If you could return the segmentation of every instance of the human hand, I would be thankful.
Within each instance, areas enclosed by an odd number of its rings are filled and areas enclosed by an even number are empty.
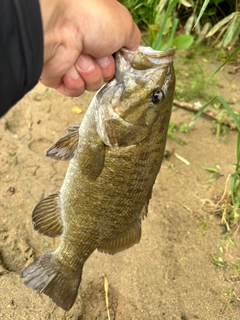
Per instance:
[[[57,0],[53,1],[45,0],[39,0],[42,14],[44,38],[44,65],[40,81],[46,86],[54,88],[63,94],[70,96],[79,96],[86,90],[91,91],[95,91],[101,87],[104,81],[108,81],[114,76],[115,68],[115,63],[112,54],[121,48],[125,47],[131,50],[135,50],[139,47],[141,35],[139,30],[133,21],[127,9],[115,0]]]

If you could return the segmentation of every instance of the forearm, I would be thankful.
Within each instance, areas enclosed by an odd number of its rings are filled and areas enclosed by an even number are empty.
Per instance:
[[[38,0],[20,0],[16,1],[12,0],[0,0],[0,4],[1,8],[0,13],[0,70],[2,78],[0,88],[0,115],[2,115],[19,100],[24,96],[24,94],[34,87],[38,81],[42,70],[43,62],[43,34],[40,10]]]

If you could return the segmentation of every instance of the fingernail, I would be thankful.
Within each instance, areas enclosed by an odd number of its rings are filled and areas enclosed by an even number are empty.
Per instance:
[[[103,58],[96,59],[99,66],[102,67],[106,67],[104,66],[108,65],[109,61],[110,60],[108,56],[107,57],[103,57]]]
[[[86,55],[80,55],[78,59],[77,60],[77,64],[80,69],[85,72],[88,72],[92,70],[93,68],[94,70],[94,64],[92,60],[93,59]]]
[[[79,74],[76,69],[77,68],[73,67],[69,70],[69,74],[72,79],[77,80],[79,78]]]

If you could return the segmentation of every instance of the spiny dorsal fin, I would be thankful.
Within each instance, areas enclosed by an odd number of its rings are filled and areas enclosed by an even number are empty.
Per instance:
[[[140,241],[141,235],[141,219],[139,219],[124,232],[111,239],[107,239],[103,241],[102,242],[98,248],[98,251],[110,254],[114,254],[129,248]]]
[[[59,192],[51,195],[46,198],[42,199],[37,205],[33,211],[32,216],[32,222],[35,230],[39,231],[38,232],[50,237],[56,237],[62,234],[63,230],[63,227],[59,208],[58,201],[59,196]]]
[[[149,202],[152,196],[152,189],[153,189],[152,187],[147,197],[147,199],[143,206],[140,214],[140,218],[143,220],[145,216],[147,217],[148,212],[148,208]]]
[[[75,126],[71,126],[66,129],[67,134],[63,137],[58,140],[52,145],[49,148],[46,153],[46,156],[50,157],[56,160],[60,160],[63,161],[72,159],[74,155],[78,142],[79,138],[79,134],[78,129],[79,131],[79,125],[73,125]]]
[[[148,202],[145,202],[143,206],[141,211],[140,216],[143,221],[144,217],[147,217],[148,211]]]

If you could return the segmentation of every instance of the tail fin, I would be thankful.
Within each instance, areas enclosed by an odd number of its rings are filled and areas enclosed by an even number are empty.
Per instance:
[[[49,252],[39,257],[25,269],[23,271],[20,276],[22,278],[28,277],[27,278],[24,283],[26,286],[39,292],[48,295],[58,306],[67,311],[71,308],[75,301],[80,283],[82,274],[82,268],[77,272],[73,271],[69,268],[65,268],[61,263],[54,258],[54,252]]]

